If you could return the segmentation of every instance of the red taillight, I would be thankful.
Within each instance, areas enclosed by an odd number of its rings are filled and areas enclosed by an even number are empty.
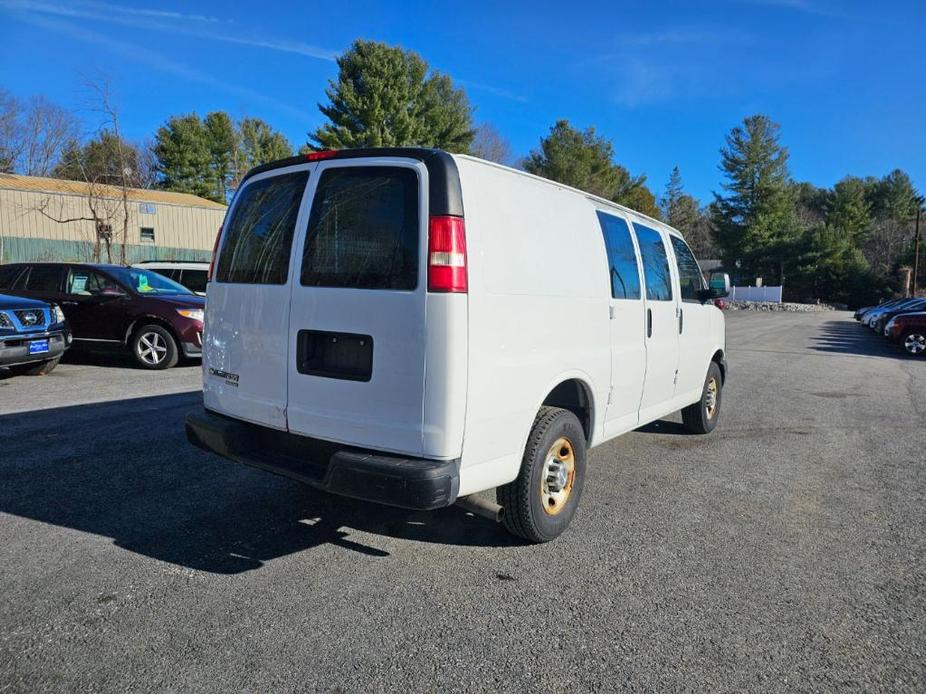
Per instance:
[[[216,235],[212,255],[210,261],[207,277],[207,282],[213,281],[215,261],[222,232],[222,227],[220,227]]]
[[[434,292],[466,293],[468,288],[467,279],[467,265],[464,218],[460,217],[446,216],[432,216],[429,221],[428,256],[428,290]]]
[[[339,153],[335,150],[323,150],[321,151],[311,152],[306,154],[305,156],[308,161],[314,161],[333,158]]]

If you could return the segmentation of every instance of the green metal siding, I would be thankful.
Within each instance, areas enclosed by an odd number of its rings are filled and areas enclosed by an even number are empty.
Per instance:
[[[6,263],[13,262],[56,261],[91,262],[93,257],[93,244],[85,241],[14,237],[5,236],[2,240],[2,254],[0,262]],[[149,260],[209,261],[211,256],[209,251],[158,246],[153,244],[126,246],[128,264]],[[112,250],[112,262],[119,262],[120,247],[113,245]],[[104,248],[99,262],[109,262]]]

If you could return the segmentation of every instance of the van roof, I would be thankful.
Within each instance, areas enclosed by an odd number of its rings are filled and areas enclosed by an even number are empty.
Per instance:
[[[381,148],[362,148],[311,152],[271,162],[253,168],[242,178],[242,183],[253,176],[264,172],[314,161],[376,157],[400,157],[421,160],[428,169],[431,213],[438,215],[463,216],[462,192],[455,160],[459,158],[504,170],[511,173],[530,178],[542,183],[577,193],[600,204],[634,216],[681,236],[678,231],[661,221],[622,205],[579,189],[517,169],[464,154],[452,154],[440,149],[417,147],[385,147]]]

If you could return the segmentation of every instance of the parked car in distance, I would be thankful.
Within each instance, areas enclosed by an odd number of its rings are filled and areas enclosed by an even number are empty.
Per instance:
[[[904,298],[892,303],[886,303],[874,308],[866,313],[863,318],[863,323],[873,330],[876,330],[876,322],[886,312],[898,309],[902,309],[908,306],[918,300],[913,298]]]
[[[56,367],[62,355],[71,344],[71,337],[65,317],[59,306],[34,299],[0,294],[0,367],[7,367],[15,373],[33,375],[46,375]]]
[[[910,355],[922,357],[926,357],[926,311],[918,311],[918,312],[898,314],[889,320],[885,328],[885,334],[889,340],[898,344]]]
[[[192,292],[201,296],[206,296],[207,281],[209,262],[183,261],[145,261],[132,265],[135,267],[153,271],[163,275],[184,286]]]
[[[166,277],[145,269],[113,265],[68,263],[19,263],[0,266],[0,291],[7,293],[59,304],[70,325],[75,349],[117,349],[130,351],[138,365],[147,369],[164,369],[175,365],[180,357],[201,357],[204,299]]]
[[[898,299],[894,299],[883,302],[881,304],[863,307],[856,310],[854,314],[855,320],[862,321],[868,312],[880,309],[888,308],[907,299],[899,298]]]
[[[718,425],[726,374],[724,314],[711,303],[729,290],[729,276],[717,273],[706,283],[693,254],[677,230],[612,202],[502,165],[432,149],[393,148],[318,152],[256,167],[239,187],[220,234],[206,311],[209,325],[203,352],[204,408],[186,419],[188,440],[205,450],[343,495],[407,508],[436,509],[459,501],[505,523],[508,530],[532,542],[552,541],[570,524],[583,489],[587,449],[679,410],[688,431],[705,435]],[[471,495],[495,488],[497,505]]]
[[[872,322],[872,327],[878,334],[882,334],[885,326],[888,321],[895,316],[905,313],[916,312],[926,310],[926,299],[912,299],[907,302],[895,306],[881,312],[876,316]]]

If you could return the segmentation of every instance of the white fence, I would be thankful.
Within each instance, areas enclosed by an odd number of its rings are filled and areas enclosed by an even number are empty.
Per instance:
[[[760,287],[742,286],[744,287],[731,286],[729,295],[727,298],[731,300],[754,301],[760,301],[778,303],[782,303],[782,286],[764,286]]]

